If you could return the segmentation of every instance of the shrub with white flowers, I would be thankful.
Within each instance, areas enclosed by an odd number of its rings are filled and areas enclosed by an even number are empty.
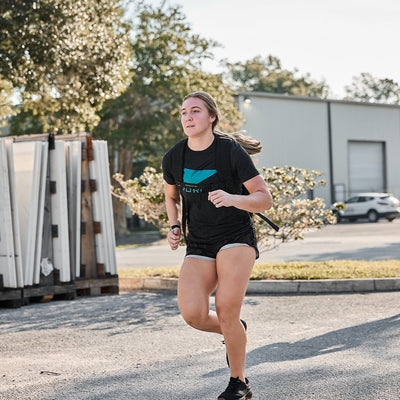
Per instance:
[[[313,199],[307,199],[307,192],[319,186],[325,186],[326,182],[321,178],[322,173],[318,171],[311,171],[290,166],[260,169],[260,174],[266,182],[273,198],[273,207],[266,212],[268,218],[280,227],[278,233],[274,230],[260,218],[253,216],[258,240],[261,251],[273,248],[284,242],[301,239],[306,231],[320,228],[326,224],[336,224],[336,219],[331,210],[326,209],[323,199],[319,198]],[[120,186],[112,188],[112,194],[128,205],[133,214],[153,224],[164,234],[168,231],[169,225],[165,205],[165,198],[162,173],[158,173],[154,168],[147,167],[139,178],[124,180],[123,176],[119,174],[113,176]]]

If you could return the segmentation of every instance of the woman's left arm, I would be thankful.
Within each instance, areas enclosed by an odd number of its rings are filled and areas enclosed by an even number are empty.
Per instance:
[[[208,198],[217,208],[222,207],[228,207],[232,206],[253,213],[262,212],[271,208],[272,204],[272,197],[263,178],[259,174],[243,183],[250,194],[244,195],[240,195],[230,194],[222,190],[218,190],[210,192]]]

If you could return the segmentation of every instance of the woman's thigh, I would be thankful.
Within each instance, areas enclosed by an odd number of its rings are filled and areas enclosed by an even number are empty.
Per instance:
[[[217,255],[216,264],[216,268],[218,276],[218,286],[216,294],[216,302],[217,312],[228,313],[235,317],[239,316],[243,300],[245,295],[249,280],[255,260],[256,254],[255,248],[244,246],[230,248],[220,251]]]
[[[194,316],[201,314],[208,315],[209,309],[209,297],[215,289],[217,284],[216,262],[212,260],[206,260],[190,257],[184,258],[184,261],[180,273],[178,284],[178,304],[181,312],[184,318]]]

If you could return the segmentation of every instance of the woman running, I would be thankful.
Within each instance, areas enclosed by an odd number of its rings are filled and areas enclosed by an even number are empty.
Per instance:
[[[185,97],[181,110],[181,123],[187,138],[170,149],[163,157],[163,171],[167,212],[170,225],[168,241],[172,250],[176,250],[184,233],[187,247],[178,282],[178,303],[181,314],[188,325],[203,331],[223,334],[231,377],[227,388],[217,399],[222,400],[252,399],[252,392],[245,374],[246,338],[247,325],[239,316],[253,266],[259,255],[251,213],[259,213],[272,207],[272,198],[264,180],[260,175],[249,155],[257,153],[261,150],[260,142],[239,134],[226,134],[215,130],[220,118],[218,107],[214,99],[207,92],[194,92]],[[209,298],[216,288],[215,299],[216,313],[209,309]],[[179,220],[182,196],[182,226]]]

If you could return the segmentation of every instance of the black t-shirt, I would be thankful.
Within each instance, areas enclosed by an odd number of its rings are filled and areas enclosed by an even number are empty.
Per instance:
[[[208,200],[208,192],[219,188],[227,190],[219,185],[216,157],[216,138],[207,149],[200,151],[193,151],[186,145],[184,159],[183,186],[181,192],[186,204],[188,216],[188,240],[201,244],[205,244],[230,237],[235,238],[247,232],[252,226],[252,222],[248,212],[232,207],[224,207],[216,208],[213,203]],[[219,145],[230,146],[232,177],[239,182],[243,183],[259,174],[251,158],[238,142],[232,140],[220,139]],[[180,157],[173,148],[164,155],[162,164],[164,180],[169,184],[173,185],[177,183],[180,177],[173,175],[177,168],[173,168],[175,157]]]

